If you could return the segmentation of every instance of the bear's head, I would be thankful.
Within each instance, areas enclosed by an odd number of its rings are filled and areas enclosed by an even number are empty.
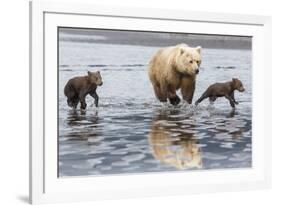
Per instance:
[[[196,47],[189,47],[188,45],[184,44],[180,44],[176,46],[175,47],[172,52],[170,62],[177,72],[182,73],[180,74],[194,76],[199,73],[199,69],[201,62],[201,48],[200,46]]]
[[[93,72],[88,71],[88,76],[90,80],[90,82],[95,84],[99,86],[101,86],[103,84],[101,75],[99,71]]]
[[[232,78],[232,82],[234,86],[234,89],[238,90],[240,92],[244,92],[245,90],[245,89],[241,81],[237,78]]]

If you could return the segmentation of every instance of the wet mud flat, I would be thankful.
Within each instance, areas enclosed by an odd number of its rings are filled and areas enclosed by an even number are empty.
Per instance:
[[[163,45],[168,44],[172,45],[177,41],[182,41],[182,37],[173,35],[168,36],[159,34],[154,37],[145,36],[141,38],[133,37],[126,33],[120,38],[117,34],[92,31],[86,35],[84,31],[70,32],[63,31],[59,43],[58,92],[59,97],[58,104],[59,129],[58,133],[59,147],[58,161],[59,165],[58,176],[63,177],[93,175],[141,173],[219,169],[248,168],[252,167],[252,103],[251,50],[242,48],[229,49],[228,46],[217,48],[210,46],[202,49],[202,63],[200,72],[197,77],[194,101],[199,97],[211,83],[229,81],[233,77],[237,77],[242,81],[246,91],[242,93],[234,93],[239,104],[233,113],[228,101],[222,98],[217,100],[214,105],[209,105],[208,100],[204,101],[197,107],[182,102],[176,107],[166,104],[159,103],[155,98],[147,73],[147,64],[152,54]],[[75,76],[86,75],[87,70],[93,71],[100,70],[104,84],[96,90],[100,97],[99,108],[95,108],[93,100],[89,95],[86,100],[88,105],[86,111],[73,110],[67,106],[66,99],[63,93],[64,86],[69,79]],[[124,44],[116,38],[130,39]],[[156,42],[148,46],[146,42]],[[217,38],[218,42],[224,38]],[[158,36],[158,40],[152,40]],[[132,42],[136,39],[138,43]],[[200,40],[200,36],[195,37]],[[250,42],[249,38],[245,39]]]

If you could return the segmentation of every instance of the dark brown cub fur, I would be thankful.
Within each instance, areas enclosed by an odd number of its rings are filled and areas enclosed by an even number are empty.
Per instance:
[[[239,79],[235,78],[233,78],[232,81],[227,82],[223,83],[217,83],[213,84],[207,88],[207,89],[202,95],[196,102],[195,104],[196,106],[202,101],[208,97],[210,102],[214,102],[217,98],[218,97],[224,97],[228,99],[230,103],[230,105],[234,108],[236,103],[237,105],[238,103],[234,97],[234,91],[237,90],[240,92],[244,92],[245,89],[244,88],[242,83]]]
[[[99,71],[95,72],[92,72],[88,71],[88,75],[87,76],[83,76],[75,77],[69,80],[65,86],[64,91],[65,96],[67,97],[67,101],[68,105],[69,106],[76,109],[79,101],[81,105],[81,109],[85,109],[87,105],[85,101],[85,97],[89,94],[94,98],[95,102],[95,106],[98,107],[98,102],[99,98],[96,92],[97,86],[101,86],[103,84],[101,76]]]

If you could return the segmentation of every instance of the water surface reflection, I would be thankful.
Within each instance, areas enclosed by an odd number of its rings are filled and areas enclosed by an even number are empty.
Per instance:
[[[201,149],[198,145],[199,141],[196,136],[196,132],[194,132],[195,124],[191,124],[190,128],[186,128],[186,125],[181,122],[175,123],[168,123],[170,115],[164,113],[157,115],[152,124],[151,130],[149,134],[149,144],[152,150],[153,156],[158,160],[163,163],[170,165],[178,169],[195,168],[202,168],[202,153]]]

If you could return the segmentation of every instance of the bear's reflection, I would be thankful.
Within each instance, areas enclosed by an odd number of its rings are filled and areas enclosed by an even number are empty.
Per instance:
[[[89,113],[87,116],[85,112],[83,112],[75,110],[70,110],[69,109],[68,114],[66,121],[68,130],[67,134],[62,135],[67,138],[69,139],[67,140],[87,140],[90,138],[95,137],[99,137],[102,133],[102,131],[101,126],[97,126],[99,125],[99,120],[98,113],[97,111]]]
[[[186,123],[175,123],[171,120],[170,120],[168,115],[159,115],[154,119],[149,135],[149,143],[152,150],[154,157],[161,162],[172,166],[178,169],[197,168],[202,168],[202,156],[201,149],[197,146],[198,141],[190,128],[183,128],[188,126]],[[191,128],[194,128],[194,125],[191,125]]]
[[[76,125],[80,125],[78,124],[84,121],[87,121],[93,125],[99,124],[98,123],[98,119],[99,121],[98,115],[98,111],[94,111],[94,112],[87,115],[86,116],[86,112],[83,110],[79,111],[75,110],[69,110],[68,112],[67,119],[66,121],[68,125],[72,126]]]

